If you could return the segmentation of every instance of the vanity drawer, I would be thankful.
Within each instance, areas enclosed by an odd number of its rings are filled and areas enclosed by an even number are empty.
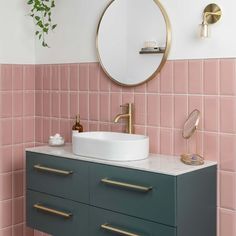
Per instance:
[[[176,228],[163,225],[128,216],[113,212],[93,207],[90,207],[90,219],[89,236],[104,236],[121,235],[128,236],[126,235],[139,236],[176,236]]]
[[[176,226],[176,177],[165,175],[147,172],[124,168],[95,164],[90,164],[90,203],[95,206],[114,211],[164,224],[174,226]]]
[[[36,192],[32,191],[27,191],[27,225],[32,228],[57,236],[64,236],[87,235],[88,228],[89,214],[89,209],[87,205],[73,202],[74,201],[67,200]]]
[[[56,156],[45,155],[37,153],[27,152],[27,188],[33,190],[73,200],[85,203],[89,203],[88,173],[88,163],[62,158],[54,157]]]

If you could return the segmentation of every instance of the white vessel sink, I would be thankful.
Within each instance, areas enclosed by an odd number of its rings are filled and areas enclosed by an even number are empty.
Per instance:
[[[90,132],[78,133],[74,132],[72,136],[72,145],[73,153],[77,155],[82,156],[94,158],[117,161],[131,161],[144,159],[148,157],[149,153],[149,140],[148,136],[131,134],[110,132],[101,132]]]

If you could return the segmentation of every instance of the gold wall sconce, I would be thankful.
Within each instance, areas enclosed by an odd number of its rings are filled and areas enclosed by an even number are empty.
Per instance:
[[[203,38],[208,38],[210,36],[209,31],[209,25],[217,22],[221,19],[222,13],[221,9],[217,4],[211,3],[213,4],[209,4],[204,10],[203,15],[203,21],[201,25],[200,26],[200,36]]]

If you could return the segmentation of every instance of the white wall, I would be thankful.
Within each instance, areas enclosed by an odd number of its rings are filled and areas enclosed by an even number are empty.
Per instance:
[[[28,13],[28,7],[25,0],[9,0],[5,1],[1,0],[0,13],[0,63],[7,64],[7,63],[12,64],[19,64],[23,63],[30,64],[35,64],[35,43],[33,35],[33,23],[31,18],[25,15]]]
[[[217,0],[214,2],[221,6],[223,13],[222,20],[211,27],[211,38],[203,40],[198,37],[198,27],[202,20],[202,14],[203,10],[207,4],[212,2],[208,0],[161,0],[169,15],[172,25],[173,38],[171,52],[169,58],[174,59],[212,58],[236,57],[236,30],[234,18],[234,13],[236,6],[236,0]],[[95,39],[97,23],[102,12],[109,0],[71,0],[69,1],[57,1],[57,6],[55,10],[55,19],[58,24],[58,28],[50,39],[51,49],[42,49],[37,42],[36,46],[36,63],[58,63],[81,62],[88,62],[97,61],[95,46]]]

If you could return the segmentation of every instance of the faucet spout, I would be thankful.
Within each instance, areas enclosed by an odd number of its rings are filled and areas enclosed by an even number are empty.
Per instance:
[[[127,120],[127,132],[131,134],[133,133],[133,111],[132,107],[133,109],[133,104],[131,103],[127,103],[129,104],[123,105],[120,107],[125,107],[127,108],[127,112],[123,114],[119,114],[114,118],[114,122],[117,123],[118,123],[118,121],[122,118],[126,118]]]

